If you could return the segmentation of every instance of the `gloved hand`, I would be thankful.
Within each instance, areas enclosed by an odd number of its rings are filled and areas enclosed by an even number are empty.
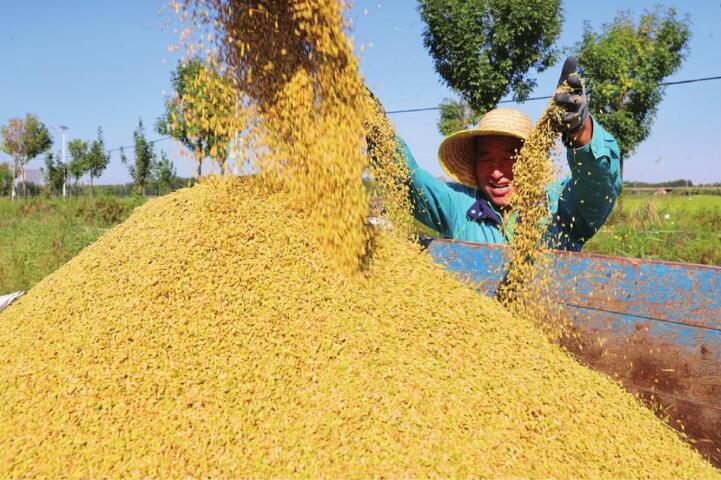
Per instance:
[[[556,94],[553,99],[554,103],[562,109],[564,113],[561,117],[557,119],[557,129],[567,138],[583,129],[585,127],[589,112],[585,94],[585,90],[580,77],[576,72],[577,64],[577,56],[570,56],[565,60],[557,87],[560,87],[565,81],[572,90],[571,92]]]

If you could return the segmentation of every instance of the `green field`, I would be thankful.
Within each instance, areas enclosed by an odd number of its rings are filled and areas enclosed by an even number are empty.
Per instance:
[[[26,290],[74,256],[82,249],[97,239],[110,227],[124,220],[134,208],[147,200],[141,197],[99,197],[95,199],[82,197],[78,199],[59,200],[37,199],[13,202],[0,197],[0,295],[17,290]],[[608,222],[585,247],[584,251],[631,257],[660,259],[717,265],[721,265],[721,196],[656,196],[626,195],[623,212],[616,207]]]
[[[116,198],[112,197],[98,197],[94,199],[85,197],[80,199],[54,200],[38,198],[25,201],[12,202],[5,198],[0,198],[0,295],[17,290],[26,290],[73,257],[81,250],[99,237],[110,227],[124,220],[135,207],[143,203],[145,199],[137,197]]]
[[[632,210],[642,207],[650,202],[654,204],[657,209],[665,209],[672,210],[677,212],[684,211],[696,212],[701,210],[710,209],[721,213],[721,195],[695,195],[683,196],[669,195],[663,196],[641,195],[627,195],[624,199],[624,209],[628,208]]]
[[[625,196],[622,212],[617,206],[605,225],[584,247],[584,251],[620,256],[668,260],[715,265],[721,265],[721,196],[706,195],[684,196],[639,196]]]

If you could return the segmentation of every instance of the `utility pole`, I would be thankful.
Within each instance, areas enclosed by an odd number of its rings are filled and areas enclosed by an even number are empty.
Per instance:
[[[66,197],[66,178],[67,174],[66,153],[66,133],[69,127],[62,125],[58,125],[62,132],[62,157],[63,179],[63,188],[62,195],[64,200]]]

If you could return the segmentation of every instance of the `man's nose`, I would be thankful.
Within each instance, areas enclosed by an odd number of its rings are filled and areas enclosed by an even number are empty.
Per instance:
[[[495,179],[501,179],[504,175],[504,174],[498,166],[495,166],[491,173],[491,177]]]

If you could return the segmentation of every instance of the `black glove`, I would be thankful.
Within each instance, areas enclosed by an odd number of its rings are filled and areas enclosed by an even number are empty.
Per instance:
[[[558,88],[565,82],[573,90],[570,92],[556,94],[553,99],[554,103],[562,109],[564,113],[556,122],[556,126],[561,133],[566,137],[580,131],[586,124],[589,112],[585,94],[585,90],[580,76],[576,73],[577,61],[577,56],[570,56],[565,60],[561,74],[558,83]]]

